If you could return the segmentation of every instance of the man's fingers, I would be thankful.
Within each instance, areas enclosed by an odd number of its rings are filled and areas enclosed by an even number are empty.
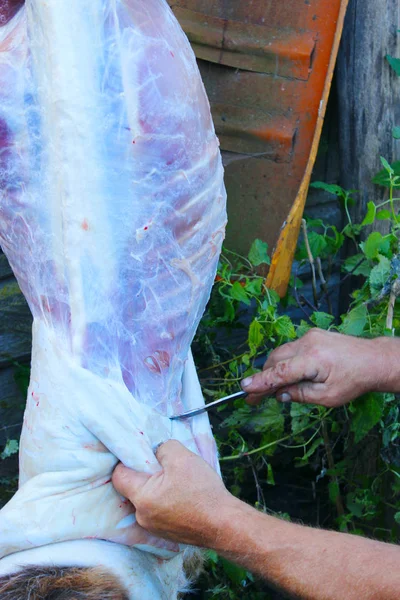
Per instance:
[[[287,360],[292,358],[298,353],[299,349],[298,344],[300,343],[297,341],[295,342],[290,342],[283,345],[272,351],[269,355],[264,365],[263,370],[274,367],[278,363],[284,360]]]
[[[318,377],[318,367],[314,364],[300,356],[295,356],[294,358],[280,362],[275,366],[253,376],[245,379],[242,383],[243,389],[250,394],[274,394],[278,389],[298,383],[302,381],[316,381]]]
[[[159,446],[156,452],[156,457],[162,467],[167,467],[171,463],[175,463],[175,465],[178,460],[182,460],[183,457],[192,456],[196,456],[177,440],[169,440]]]
[[[301,383],[278,390],[276,396],[277,400],[284,403],[289,402],[320,404],[323,404],[325,399],[323,395],[327,393],[324,385],[319,383],[305,382],[301,382]]]
[[[262,395],[250,394],[245,398],[247,404],[251,405],[252,406],[258,406],[262,401],[265,396],[266,395]]]
[[[151,475],[145,473],[132,470],[126,467],[121,462],[115,469],[112,478],[112,482],[116,490],[123,496],[129,499],[135,505],[135,498],[137,494],[151,477]]]

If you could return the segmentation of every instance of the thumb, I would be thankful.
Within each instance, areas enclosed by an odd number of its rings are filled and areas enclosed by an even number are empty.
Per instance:
[[[189,450],[181,443],[178,440],[172,439],[164,443],[159,446],[156,453],[156,457],[163,469],[167,469],[171,465],[175,465],[179,464],[182,460],[184,461],[188,459],[198,458],[194,453]]]
[[[256,374],[242,381],[242,386],[244,390],[250,394],[267,394],[271,395],[275,394],[278,389],[305,381],[317,381],[319,374],[318,366],[304,356],[295,356],[294,358],[284,361],[279,362],[274,366]]]
[[[137,495],[151,477],[151,475],[145,473],[132,470],[126,467],[120,462],[115,469],[112,476],[112,482],[116,490],[122,495],[130,500],[132,504],[135,504],[135,499]]]

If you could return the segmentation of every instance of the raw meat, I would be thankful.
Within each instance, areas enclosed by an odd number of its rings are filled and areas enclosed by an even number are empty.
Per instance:
[[[0,241],[34,316],[32,370],[20,449],[20,489],[0,514],[0,557],[44,545],[85,538],[107,540],[171,558],[179,548],[148,535],[137,525],[128,505],[114,490],[109,477],[118,459],[133,468],[150,472],[160,468],[153,453],[155,445],[173,436],[218,468],[214,441],[205,414],[185,422],[171,422],[167,415],[194,407],[203,401],[189,347],[211,290],[226,223],[223,170],[208,103],[191,48],[165,0],[29,0],[22,2],[0,0],[0,117]],[[159,566],[160,573],[168,573],[168,568]]]

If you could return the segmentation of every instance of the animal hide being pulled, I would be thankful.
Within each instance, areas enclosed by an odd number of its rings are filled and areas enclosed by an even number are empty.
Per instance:
[[[118,460],[139,471],[153,472],[160,468],[153,453],[156,445],[170,438],[178,439],[218,469],[215,445],[206,415],[172,423],[167,415],[198,406],[203,400],[189,347],[211,291],[224,233],[226,218],[222,163],[204,88],[189,43],[164,0],[0,0],[0,241],[34,316],[31,378],[20,446],[20,488],[0,513],[0,556],[70,540],[98,539],[148,551],[163,558],[175,556],[179,547],[146,534],[136,523],[130,505],[115,492],[110,477]],[[168,579],[168,569],[155,562],[146,577]]]

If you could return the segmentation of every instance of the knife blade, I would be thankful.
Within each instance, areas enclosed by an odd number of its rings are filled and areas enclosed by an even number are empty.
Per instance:
[[[222,405],[228,403],[237,399],[246,397],[249,394],[242,390],[235,393],[224,397],[204,405],[177,415],[171,415],[169,418],[172,420],[182,419],[192,417],[207,411],[211,409]]]

